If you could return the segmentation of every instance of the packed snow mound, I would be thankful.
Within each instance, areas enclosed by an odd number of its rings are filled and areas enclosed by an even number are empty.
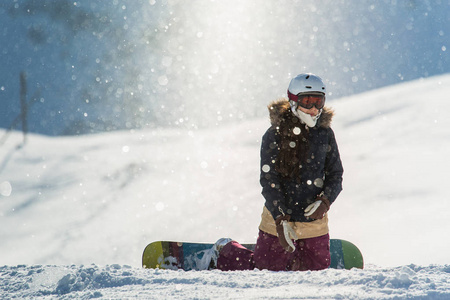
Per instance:
[[[436,266],[422,267],[413,265],[391,268],[382,268],[370,266],[364,270],[354,269],[349,271],[330,269],[322,271],[303,272],[239,271],[232,272],[210,271],[178,271],[134,268],[126,265],[109,265],[102,267],[97,265],[81,266],[28,266],[21,265],[13,267],[9,266],[0,267],[0,293],[10,298],[28,298],[89,299],[93,298],[118,299],[130,298],[149,299],[350,299],[448,299],[450,295],[450,266]]]

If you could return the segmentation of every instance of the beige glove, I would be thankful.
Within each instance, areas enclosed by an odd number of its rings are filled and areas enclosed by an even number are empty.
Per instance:
[[[308,206],[305,210],[305,216],[310,218],[313,219],[322,219],[330,208],[330,203],[328,199],[322,197],[318,197],[316,201]]]
[[[292,239],[297,240],[298,238],[297,234],[296,233],[289,224],[290,216],[291,215],[284,215],[286,216],[281,216],[276,219],[275,221],[276,225],[276,229],[279,241],[281,245],[285,250],[286,251],[291,253],[295,251],[295,246],[293,242],[292,243]]]

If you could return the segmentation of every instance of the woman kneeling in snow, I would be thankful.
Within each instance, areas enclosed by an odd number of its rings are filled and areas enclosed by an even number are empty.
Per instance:
[[[323,81],[317,76],[310,74],[300,74],[291,80],[288,90],[288,98],[273,102],[268,106],[272,125],[263,136],[261,148],[261,170],[260,181],[265,202],[256,245],[254,252],[229,239],[220,239],[215,245],[217,268],[221,270],[247,270],[256,268],[276,271],[287,270],[319,270],[328,268],[330,264],[330,255],[327,212],[342,189],[342,181],[343,169],[337,145],[333,131],[330,127],[333,111],[324,106],[326,91]]]

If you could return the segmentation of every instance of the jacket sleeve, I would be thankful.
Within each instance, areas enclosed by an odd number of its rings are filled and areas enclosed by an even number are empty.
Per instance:
[[[332,203],[334,202],[339,194],[342,190],[343,172],[343,168],[338,148],[333,130],[330,127],[329,132],[329,145],[325,163],[325,176],[323,192],[323,196],[325,197]]]
[[[265,205],[272,215],[274,219],[283,214],[288,214],[284,203],[285,201],[284,193],[282,189],[282,185],[280,183],[280,174],[275,169],[275,161],[279,151],[279,138],[276,129],[271,128],[267,130],[262,139],[260,157],[261,155],[260,172],[260,183],[262,187],[262,194],[265,199]]]

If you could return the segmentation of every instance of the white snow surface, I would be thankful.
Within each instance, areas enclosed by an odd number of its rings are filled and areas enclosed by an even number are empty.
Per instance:
[[[264,201],[259,184],[259,149],[262,135],[269,126],[268,118],[228,124],[208,129],[149,129],[74,137],[50,137],[29,134],[26,145],[21,146],[22,134],[13,131],[0,149],[0,298],[67,299],[111,298],[170,299],[450,299],[450,244],[446,235],[450,230],[447,174],[450,169],[450,121],[446,112],[450,110],[450,74],[392,86],[327,102],[336,112],[333,124],[344,166],[344,189],[330,210],[330,237],[349,240],[361,249],[367,267],[363,270],[328,270],[313,272],[273,272],[262,270],[228,272],[151,270],[141,268],[142,251],[148,243],[158,240],[213,242],[222,237],[230,237],[244,243],[255,242]]]

